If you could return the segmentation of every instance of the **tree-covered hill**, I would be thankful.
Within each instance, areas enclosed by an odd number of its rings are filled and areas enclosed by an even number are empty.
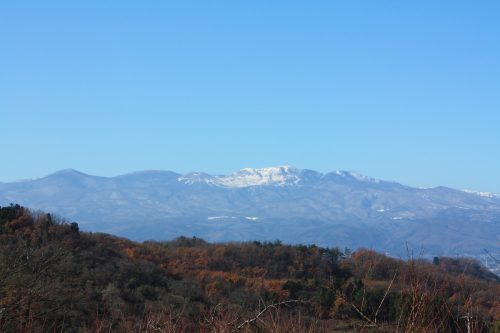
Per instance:
[[[183,237],[167,242],[135,242],[109,235],[81,232],[77,224],[58,221],[49,214],[35,213],[17,205],[0,208],[0,332],[280,332],[469,332],[500,332],[500,284],[498,278],[470,259],[435,258],[433,263],[408,257],[406,261],[390,258],[369,250],[351,251],[300,245],[292,246],[278,242],[258,242],[210,244],[200,239]]]

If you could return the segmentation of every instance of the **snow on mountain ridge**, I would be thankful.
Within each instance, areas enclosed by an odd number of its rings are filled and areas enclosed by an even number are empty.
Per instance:
[[[476,191],[465,189],[463,189],[462,192],[463,192],[476,195],[487,198],[500,198],[500,194],[489,192],[480,191]]]
[[[286,166],[280,166],[276,167],[271,167],[254,169],[252,168],[246,168],[227,176],[217,177],[218,184],[228,187],[242,187],[264,185],[279,185],[296,184],[300,182],[300,170]]]
[[[178,181],[190,185],[198,183],[206,183],[204,184],[226,187],[244,187],[264,185],[280,185],[297,184],[301,181],[300,174],[301,170],[287,166],[276,166],[278,167],[256,168],[244,168],[234,173],[227,175],[212,176],[204,173],[190,173],[178,178]]]
[[[343,177],[349,176],[359,181],[370,182],[378,183],[381,181],[380,180],[375,178],[369,177],[353,171],[348,171],[338,170],[334,172],[336,174]]]
[[[210,185],[214,185],[214,178],[218,177],[216,176],[212,176],[205,173],[196,172],[192,172],[177,178],[178,181],[188,185],[191,185],[199,183],[204,183]]]
[[[218,175],[214,176],[203,173],[189,173],[178,178],[178,181],[188,185],[199,184],[205,184],[230,188],[239,188],[243,187],[271,185],[275,186],[298,185],[303,181],[307,181],[307,172],[311,170],[303,170],[285,165],[281,166],[258,168],[243,168],[238,171],[228,175]],[[351,177],[358,181],[379,183],[380,180],[362,175],[356,172],[348,171],[335,171],[336,175],[344,177]],[[318,173],[319,175],[324,176],[324,174]]]

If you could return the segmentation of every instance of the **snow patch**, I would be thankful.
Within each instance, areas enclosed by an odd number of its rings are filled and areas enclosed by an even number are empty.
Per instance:
[[[277,166],[279,167],[257,168],[245,168],[229,175],[213,176],[202,173],[192,173],[179,177],[177,181],[190,185],[198,183],[205,183],[205,184],[231,188],[236,188],[253,186],[272,185],[278,186],[291,185],[296,185],[301,181],[300,174],[300,170],[287,166]]]
[[[260,219],[259,217],[251,216],[240,217],[234,216],[209,216],[208,218],[207,216],[207,220],[213,220],[230,219],[239,219],[244,218],[244,219],[252,221],[256,221]]]
[[[208,219],[206,220],[210,220],[227,219],[234,219],[237,217],[229,216],[211,216],[206,218]]]
[[[470,194],[478,195],[479,196],[489,198],[500,198],[500,194],[489,192],[478,191],[474,191],[466,189],[464,189],[461,191]]]
[[[380,180],[375,178],[369,177],[353,171],[348,171],[339,170],[335,171],[335,174],[344,177],[351,177],[359,181],[367,182],[378,183],[380,182]]]

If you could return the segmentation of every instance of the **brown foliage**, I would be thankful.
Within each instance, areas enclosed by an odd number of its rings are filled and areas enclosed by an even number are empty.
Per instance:
[[[500,284],[474,262],[440,259],[439,265],[420,260],[396,260],[370,250],[360,250],[345,258],[339,250],[300,245],[296,246],[259,242],[220,244],[208,244],[200,239],[183,237],[170,242],[152,242],[138,243],[109,235],[81,233],[76,225],[54,221],[50,215],[34,214],[18,206],[0,208],[0,332],[50,332],[54,331],[125,332],[331,332],[339,331],[450,332],[487,332],[500,322]],[[473,269],[456,271],[466,266]]]

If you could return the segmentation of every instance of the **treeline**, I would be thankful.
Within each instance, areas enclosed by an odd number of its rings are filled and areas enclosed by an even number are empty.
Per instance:
[[[210,244],[200,239],[182,237],[172,241],[139,243],[109,235],[81,232],[76,223],[64,223],[47,214],[33,213],[17,204],[0,208],[0,332],[7,332],[315,332],[500,332],[500,284],[498,278],[470,259],[435,258],[433,262],[410,259],[405,261],[390,258],[369,250],[347,251],[302,245],[292,246],[274,242],[256,242],[221,244]]]

